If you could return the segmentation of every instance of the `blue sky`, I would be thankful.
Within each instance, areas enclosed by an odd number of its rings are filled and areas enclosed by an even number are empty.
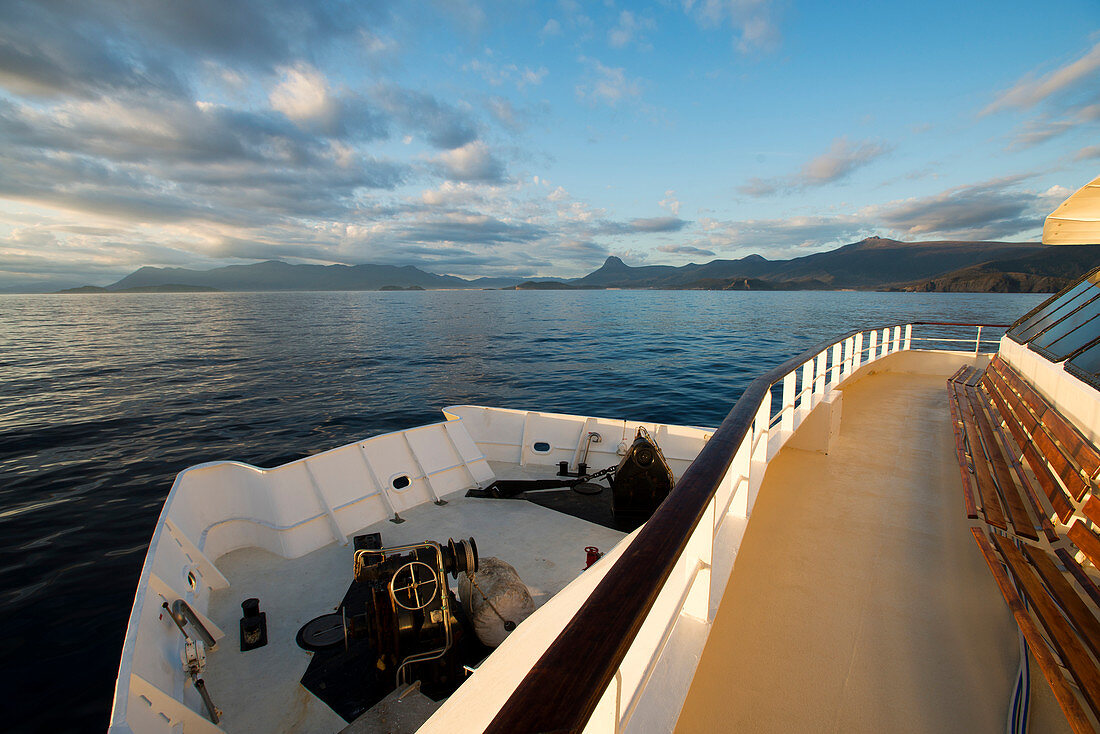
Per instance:
[[[632,264],[681,264],[758,253],[773,259],[799,256],[876,235],[905,239],[1038,239],[1043,217],[1071,192],[1096,176],[1100,157],[1100,5],[1093,0],[1058,2],[925,2],[917,4],[743,0],[667,2],[355,2],[160,0],[9,2],[0,7],[0,290],[46,289],[81,283],[108,284],[141,265],[204,267],[274,258],[296,262],[409,264],[457,275],[583,275],[614,253]]]

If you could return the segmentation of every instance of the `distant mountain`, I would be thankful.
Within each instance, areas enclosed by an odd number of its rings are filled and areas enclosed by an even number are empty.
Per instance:
[[[1073,255],[1071,247],[1045,247],[1037,243],[946,241],[908,242],[873,237],[832,250],[787,260],[769,260],[756,254],[733,260],[718,259],[704,264],[629,266],[616,256],[608,257],[599,269],[575,279],[541,278],[536,281],[514,278],[480,278],[473,280],[430,273],[411,266],[377,265],[295,265],[273,261],[203,270],[144,267],[105,289],[112,292],[136,288],[194,287],[232,291],[450,289],[506,288],[533,289],[591,288],[724,289],[772,290],[809,289],[1025,289],[1043,289],[1097,263],[1099,253],[1082,250]]]
[[[339,290],[378,290],[384,286],[436,288],[471,288],[470,282],[456,277],[431,274],[412,266],[400,266],[368,264],[351,266],[339,265],[290,265],[276,260],[246,265],[234,265],[202,271],[179,268],[163,268],[143,267],[114,284],[107,286],[107,290],[120,290],[137,286],[156,286],[174,283],[205,286],[230,291]]]
[[[869,238],[834,250],[787,260],[768,260],[756,254],[736,260],[717,260],[704,264],[691,264],[679,267],[667,266],[630,267],[617,257],[609,257],[601,268],[572,283],[599,285],[604,287],[663,288],[724,288],[733,281],[758,281],[761,287],[796,289],[813,288],[872,288],[929,277],[1006,256],[1034,254],[1044,249],[1042,245],[1030,243],[940,241],[930,242],[904,242],[880,238]]]
[[[59,290],[58,294],[100,294],[123,293],[189,293],[220,292],[216,288],[201,286],[174,284],[167,284],[163,285],[137,286],[111,290],[107,288],[89,285]]]
[[[1052,246],[1027,256],[996,260],[946,273],[934,278],[904,286],[903,290],[929,292],[1056,292],[1100,264],[1100,245],[1079,245],[1075,246]]]

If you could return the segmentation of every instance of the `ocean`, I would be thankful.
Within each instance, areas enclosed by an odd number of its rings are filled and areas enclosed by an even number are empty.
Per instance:
[[[380,433],[440,420],[443,405],[465,403],[704,426],[717,425],[753,377],[829,337],[849,330],[921,320],[1010,323],[1044,298],[1034,294],[928,294],[841,292],[569,291],[426,291],[0,296],[0,651],[5,662],[5,728],[10,731],[102,731],[106,728],[125,626],[148,541],[175,474],[191,464],[228,458],[268,467]]]

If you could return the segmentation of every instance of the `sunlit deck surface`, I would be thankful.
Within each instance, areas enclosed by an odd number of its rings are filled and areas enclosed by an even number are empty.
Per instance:
[[[291,561],[252,547],[231,552],[216,562],[232,586],[213,594],[209,617],[228,634],[216,651],[211,653],[205,678],[215,702],[226,712],[220,726],[234,734],[290,731],[313,732],[338,732],[348,724],[299,684],[312,656],[297,646],[294,639],[299,627],[316,616],[334,611],[352,580],[353,550],[350,544],[343,546],[333,544]],[[538,607],[583,572],[586,545],[610,550],[625,534],[520,500],[475,499],[452,496],[444,507],[426,504],[401,513],[405,523],[381,521],[358,532],[380,532],[385,546],[474,536],[482,557],[495,556],[514,566],[529,588]],[[269,645],[243,654],[238,649],[238,627],[241,600],[257,596],[268,618]],[[554,470],[535,470],[501,464],[493,466],[500,476],[552,476]],[[453,590],[458,583],[449,578]]]
[[[681,732],[1003,732],[1019,657],[1016,625],[967,528],[944,381],[964,361],[922,360],[914,353],[911,359],[894,363],[896,369],[915,369],[922,374],[883,372],[861,378],[844,390],[841,429],[827,454],[784,447],[769,466],[728,586],[677,727]],[[1031,731],[1069,731],[1047,684],[1032,663]]]

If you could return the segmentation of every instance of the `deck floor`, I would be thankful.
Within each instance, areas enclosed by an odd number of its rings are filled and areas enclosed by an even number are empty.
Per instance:
[[[968,530],[954,448],[943,375],[884,373],[861,378],[844,391],[841,430],[827,454],[784,448],[769,466],[727,589],[676,729],[682,732],[1003,732],[1019,654],[1015,624]],[[1044,678],[1032,665],[1032,731],[1068,731]]]
[[[297,630],[313,617],[334,611],[351,582],[353,547],[332,544],[300,558],[285,559],[255,547],[234,551],[217,560],[218,567],[231,583],[230,588],[213,593],[209,615],[228,635],[209,657],[206,680],[216,704],[226,712],[220,726],[232,734],[287,732],[337,732],[347,724],[326,705],[298,684],[312,656],[295,645]],[[401,513],[406,523],[378,522],[360,532],[381,532],[385,547],[427,540],[474,537],[482,557],[496,556],[513,566],[528,587],[538,607],[582,573],[586,557],[584,547],[591,545],[610,550],[625,535],[521,500],[472,499],[453,495],[444,507],[426,504]],[[243,654],[238,649],[238,621],[241,615],[240,601],[257,596],[268,619],[269,645]],[[450,578],[451,588],[457,590],[457,582]]]

